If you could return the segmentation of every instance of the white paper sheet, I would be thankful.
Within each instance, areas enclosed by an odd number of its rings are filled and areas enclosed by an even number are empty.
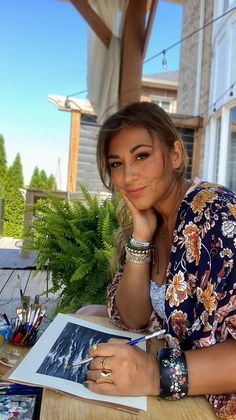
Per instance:
[[[135,339],[141,335],[109,328],[79,319],[70,315],[58,314],[34,346],[19,365],[10,376],[9,379],[18,382],[25,382],[51,388],[75,395],[83,398],[123,405],[147,411],[147,399],[145,396],[135,397],[120,397],[106,396],[91,392],[80,383],[75,381],[78,376],[78,370],[70,373],[70,379],[63,379],[69,375],[68,368],[64,369],[70,362],[74,363],[85,357],[86,348],[83,346],[78,347],[78,336],[85,330],[86,337],[90,337],[86,343],[87,348],[91,345],[94,337],[97,338],[101,332],[101,341],[105,336],[105,334],[114,335],[130,339]],[[146,351],[146,342],[141,342],[138,346]],[[79,359],[78,352],[82,355]],[[46,370],[50,368],[50,373]],[[61,377],[55,376],[60,374]],[[45,372],[40,373],[36,371]]]

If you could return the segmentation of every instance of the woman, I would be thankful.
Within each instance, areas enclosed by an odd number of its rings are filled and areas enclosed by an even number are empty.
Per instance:
[[[130,215],[123,212],[123,227],[117,240],[117,256],[120,267],[109,290],[108,303],[108,315],[119,327],[137,331],[166,329],[166,350],[162,350],[156,357],[130,346],[118,339],[91,349],[91,355],[96,356],[91,363],[85,385],[92,391],[112,395],[160,395],[174,400],[187,395],[207,395],[217,414],[222,417],[236,418],[236,318],[236,194],[224,187],[196,180],[186,180],[184,176],[187,160],[183,145],[169,116],[156,104],[143,102],[132,104],[109,118],[101,128],[97,148],[98,167],[103,183],[120,194]],[[108,372],[107,380],[100,377],[103,369]]]

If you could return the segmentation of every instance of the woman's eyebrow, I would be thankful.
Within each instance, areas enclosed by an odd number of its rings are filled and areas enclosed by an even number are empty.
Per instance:
[[[134,153],[138,148],[142,147],[146,147],[153,148],[153,146],[149,144],[140,144],[136,145],[132,148],[130,149],[130,153]]]
[[[119,155],[108,155],[108,159],[119,159]]]
[[[139,144],[135,145],[132,149],[131,147],[130,152],[131,154],[135,152],[138,148],[142,147],[146,147],[153,148],[153,146],[149,144]],[[119,159],[119,155],[108,155],[108,159]]]

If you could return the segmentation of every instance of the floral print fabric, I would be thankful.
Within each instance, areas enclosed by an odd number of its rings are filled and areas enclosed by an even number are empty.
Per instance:
[[[236,194],[224,187],[215,184],[200,182],[191,192],[184,197],[178,212],[173,238],[169,263],[166,275],[165,318],[164,323],[153,310],[147,329],[152,332],[165,326],[167,332],[166,338],[168,347],[179,347],[183,350],[202,348],[224,341],[229,337],[236,339]],[[236,419],[236,394],[229,395],[213,395],[207,396],[219,418]],[[117,273],[108,291],[108,314],[113,321],[122,328],[126,328],[121,320],[115,304],[115,295],[122,273]]]

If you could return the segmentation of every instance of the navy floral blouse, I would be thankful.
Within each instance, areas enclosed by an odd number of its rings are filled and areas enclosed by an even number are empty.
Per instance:
[[[222,186],[201,181],[192,191],[186,194],[179,208],[174,233],[169,263],[166,276],[165,317],[164,321],[153,311],[147,328],[151,333],[165,326],[167,332],[166,338],[168,347],[180,347],[184,350],[207,347],[224,341],[230,337],[236,339],[236,194]],[[236,394],[226,394],[224,395],[208,395],[209,402],[213,405],[214,411],[219,417],[227,419],[236,419]],[[108,313],[112,321],[121,328],[127,328],[122,322],[115,304],[115,296],[117,287],[122,276],[122,272],[118,272],[108,290]]]

